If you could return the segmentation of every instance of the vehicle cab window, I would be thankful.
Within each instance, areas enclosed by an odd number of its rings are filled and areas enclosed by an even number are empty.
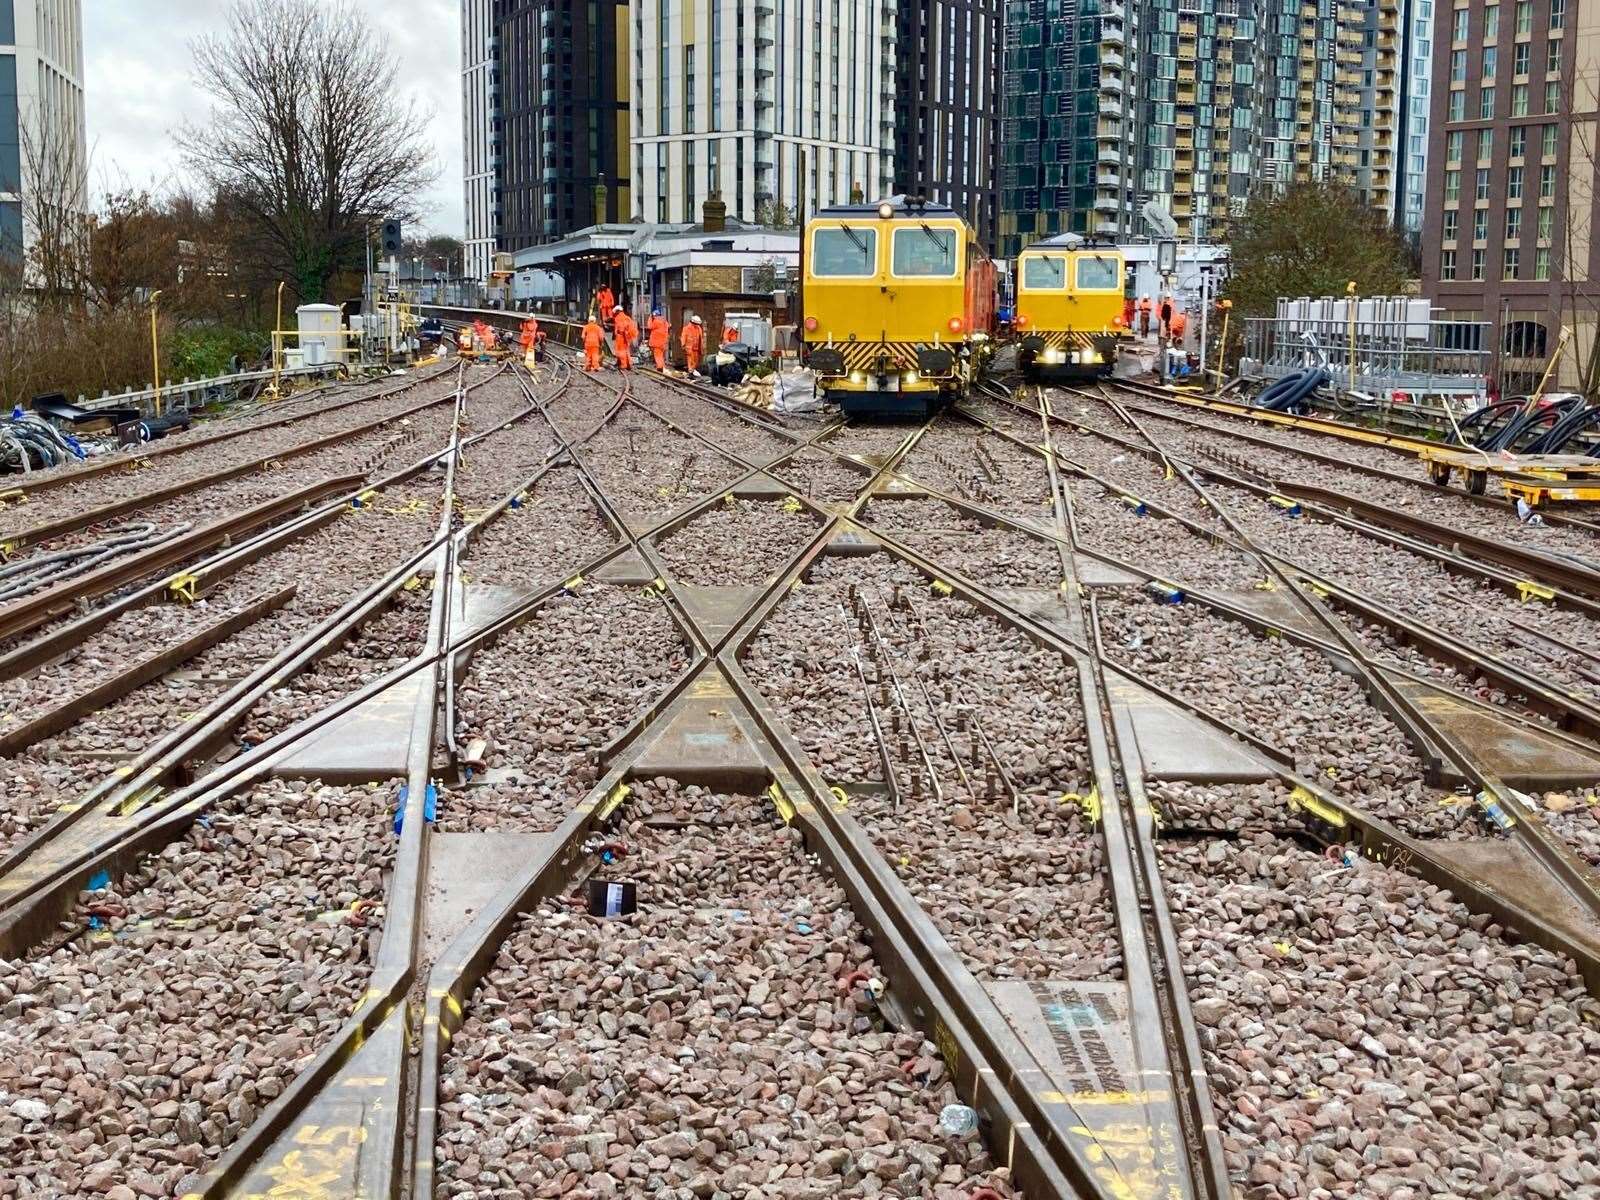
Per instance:
[[[893,274],[902,277],[954,277],[957,273],[957,231],[921,225],[897,228],[893,237]]]
[[[1067,282],[1066,259],[1061,256],[1041,256],[1025,258],[1023,274],[1024,286],[1032,290],[1060,290],[1066,288]]]
[[[1079,290],[1107,290],[1120,289],[1122,282],[1122,268],[1117,259],[1110,257],[1083,255],[1077,259],[1076,285]]]
[[[813,235],[811,260],[808,266],[811,274],[818,277],[869,277],[877,273],[877,231],[869,227],[843,226],[835,228],[819,228]]]

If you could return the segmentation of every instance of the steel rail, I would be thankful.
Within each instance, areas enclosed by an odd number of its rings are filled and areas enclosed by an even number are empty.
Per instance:
[[[1292,495],[1302,492],[1306,498],[1359,511],[1368,518],[1423,537],[1441,546],[1464,543],[1491,560],[1531,571],[1548,570],[1563,574],[1565,586],[1571,586],[1571,578],[1583,578],[1588,586],[1572,588],[1593,596],[1600,588],[1600,568],[1537,551],[1527,551],[1451,526],[1396,512],[1380,504],[1333,489],[1318,488],[1285,480],[1276,480],[1279,490]],[[1183,416],[1134,406],[1129,406],[1144,415],[1187,425],[1205,433],[1215,434],[1266,449],[1302,456],[1330,468],[1353,471],[1436,495],[1446,495],[1485,507],[1512,519],[1515,509],[1505,500],[1446,489],[1425,480],[1230,429],[1205,424]],[[1600,535],[1600,525],[1570,514],[1545,513],[1548,524],[1585,530]],[[1075,389],[1074,394],[1091,396]]]
[[[1549,687],[1544,681],[1480,646],[1438,632],[1353,589],[1342,586],[1288,556],[1274,553],[1274,557],[1323,589],[1338,596],[1342,604],[1354,608],[1407,641],[1423,646],[1431,657],[1494,683],[1512,695],[1520,696],[1528,709],[1553,718],[1563,730],[1580,732],[1590,739],[1600,740],[1600,708]],[[1200,538],[1244,552],[1245,548],[1229,538],[1119,483],[1107,479],[1058,453],[1056,457],[1076,474],[1118,494],[1132,495],[1151,512],[1183,525]],[[1101,552],[1089,552],[1120,567],[1176,586],[1176,581],[1142,567],[1117,560]],[[1041,449],[964,411],[964,418],[986,426],[998,435],[1037,455]],[[1269,496],[1273,492],[1209,468],[1198,468],[1201,474]],[[1504,585],[1507,581],[1479,569],[1479,576]],[[1347,520],[1341,523],[1359,533],[1362,527]],[[1110,436],[1098,431],[1084,431],[1103,438]]]
[[[338,411],[344,408],[383,400],[437,380],[452,368],[447,363],[439,372],[410,379],[397,387],[369,395],[351,397],[330,405],[300,413],[286,414],[271,420],[219,430],[193,438],[147,446],[132,454],[107,456],[69,469],[34,473],[15,479],[5,479],[3,491],[8,495],[18,491],[25,497],[131,466],[136,468],[154,460],[217,444],[224,441]],[[300,403],[308,396],[284,403]]]
[[[439,550],[436,538],[353,597],[300,638],[209,703],[193,718],[160,737],[117,773],[108,776],[0,859],[0,945],[19,953],[38,938],[53,917],[39,907],[44,898],[58,894],[62,880],[78,877],[78,868],[127,833],[125,816],[144,812],[152,822],[166,803],[168,787],[179,780],[185,765],[227,741],[238,722],[266,695],[339,647],[376,613]],[[529,408],[462,442],[468,448],[538,411]],[[426,471],[449,452],[436,450],[399,476],[403,478]],[[99,833],[82,833],[77,827],[87,821],[110,826]],[[258,746],[219,768],[224,773],[262,748]],[[55,862],[45,850],[59,846]],[[203,787],[211,775],[190,786]]]
[[[295,446],[261,455],[244,463],[220,469],[194,479],[162,487],[95,507],[84,512],[39,523],[11,533],[0,533],[0,547],[7,553],[92,526],[179,497],[189,497],[210,487],[252,474],[256,471],[348,441],[388,425],[399,422],[425,409],[455,401],[453,394],[421,401],[401,411],[363,422],[348,429],[321,436]]]
[[[270,1137],[283,1165],[299,1144],[299,1133],[289,1135],[294,1123],[332,1103],[322,1093],[359,1052],[362,1071],[373,1060],[388,1074],[351,1079],[348,1086],[378,1088],[386,1102],[399,1094],[411,1095],[412,1075],[405,1062],[395,1071],[396,1049],[417,1035],[411,1006],[400,1006],[391,988],[384,1011],[373,1010],[347,1027],[346,1036],[295,1082],[251,1137],[251,1145],[235,1145],[226,1177],[214,1176],[205,1196],[230,1194],[236,1186],[248,1189],[277,1177],[263,1158],[263,1142]],[[418,670],[453,669],[459,655],[470,649],[487,645],[533,613],[550,598],[574,587],[572,580],[550,584],[487,628],[456,638],[442,609],[439,635],[420,658],[399,673],[407,676]],[[364,1183],[377,1179],[390,1180],[389,1172],[403,1157],[399,1146],[406,1133],[399,1120],[379,1121],[381,1145],[376,1153],[364,1156],[358,1174]],[[540,475],[567,459],[583,470],[575,448],[605,426],[622,408],[621,397],[602,420],[580,438],[569,439],[550,421],[543,401],[523,387],[563,445],[540,467]],[[597,569],[639,541],[600,495],[600,512],[625,541],[578,569],[578,577]],[[451,547],[461,547],[494,516],[505,511],[515,496],[533,484],[525,480],[522,488],[507,495],[490,512],[448,541]],[[686,636],[694,629],[681,609],[668,605]],[[675,691],[687,686],[704,659],[700,659],[684,673]],[[422,1104],[418,1124],[425,1128],[430,1106]],[[424,1037],[438,1022],[424,1021]],[[592,495],[598,486],[592,478],[585,478]],[[292,733],[301,737],[310,730],[297,727]],[[408,816],[406,820],[420,826],[426,821]],[[402,1105],[391,1103],[388,1112],[399,1112]],[[407,1113],[417,1107],[408,1101],[403,1105]],[[433,692],[422,690],[430,705]],[[368,1129],[362,1124],[362,1145]],[[422,1143],[431,1150],[431,1136]],[[700,505],[717,500],[714,494]]]
[[[1536,810],[1502,780],[1469,745],[1453,740],[1422,704],[1412,703],[1391,681],[1385,669],[1349,627],[1303,583],[1297,572],[1257,545],[1237,522],[1180,463],[1182,479],[1231,531],[1236,541],[1275,577],[1284,583],[1338,646],[1346,660],[1353,663],[1369,694],[1383,697],[1387,710],[1405,713],[1404,728],[1424,762],[1434,746],[1453,758],[1458,772],[1475,788],[1483,823],[1492,825],[1491,802],[1515,817],[1509,835],[1524,842],[1531,855],[1600,928],[1600,877],[1542,822]],[[1156,437],[1130,416],[1131,423],[1154,447],[1166,454]]]

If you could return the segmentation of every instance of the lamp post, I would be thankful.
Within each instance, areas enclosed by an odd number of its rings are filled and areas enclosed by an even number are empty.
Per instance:
[[[282,345],[283,334],[282,311],[282,301],[285,282],[281,280],[276,289],[276,315],[272,337],[274,373],[273,394],[275,398],[281,395]]]
[[[154,398],[153,405],[156,417],[162,415],[161,384],[159,353],[158,302],[162,290],[155,290],[149,298],[151,326]]]

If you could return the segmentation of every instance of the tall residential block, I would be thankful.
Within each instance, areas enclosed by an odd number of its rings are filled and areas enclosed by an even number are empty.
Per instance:
[[[1394,215],[1402,193],[1401,151],[1408,128],[1416,133],[1416,159],[1425,153],[1426,128],[1407,119],[1418,110],[1409,99],[1406,10],[1431,6],[1432,0],[1009,0],[1006,14],[1001,245],[1008,254],[1034,240],[1066,231],[1125,239],[1153,232],[1142,211],[1152,201],[1172,217],[1181,240],[1220,241],[1253,190],[1301,180],[1337,180],[1359,188],[1372,205]],[[1412,161],[1412,184],[1422,176],[1421,162]]]
[[[627,0],[463,0],[463,80],[468,270],[479,278],[487,277],[496,251],[513,251],[555,239],[596,222],[627,220],[632,215],[628,101],[631,25]]]
[[[633,0],[633,190],[637,212],[646,221],[695,221],[707,196],[719,192],[731,214],[750,221],[769,215],[775,202],[794,212],[848,199],[857,185],[868,198],[889,193],[894,173],[896,1],[887,0]]]
[[[498,249],[509,252],[552,240],[595,223],[625,221],[631,218],[630,124],[628,111],[631,25],[627,0],[500,0],[496,25],[500,57],[500,123],[497,134],[499,215]]]
[[[496,0],[462,0],[462,61],[465,224],[465,275],[486,280],[491,269],[499,225],[499,200],[497,188],[497,132],[499,125],[499,49],[495,29]]]
[[[16,259],[25,251],[32,238],[28,216],[31,204],[42,203],[88,208],[87,141],[83,78],[83,32],[81,0],[0,0],[0,253]]]
[[[1503,393],[1532,390],[1566,325],[1586,348],[1597,337],[1594,281],[1600,280],[1600,246],[1591,234],[1600,170],[1600,8],[1595,0],[1440,0],[1436,13],[1429,173],[1422,242],[1423,292],[1450,317],[1492,323],[1495,370]],[[1565,355],[1556,382],[1568,383],[1574,355]]]
[[[896,29],[893,191],[921,195],[949,205],[972,222],[984,244],[993,247],[998,225],[1001,58],[1004,45],[1004,0],[899,0]]]

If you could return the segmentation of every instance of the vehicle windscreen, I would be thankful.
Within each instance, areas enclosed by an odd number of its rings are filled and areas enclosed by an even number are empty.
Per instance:
[[[1037,290],[1057,290],[1064,289],[1066,285],[1066,258],[1059,256],[1033,257],[1024,259],[1023,278],[1025,287]]]
[[[895,231],[893,243],[893,274],[902,277],[950,277],[958,273],[956,256],[957,234],[954,229],[941,229],[920,225],[911,227],[901,227]]]
[[[847,226],[838,228],[823,228],[815,230],[812,245],[811,273],[816,276],[870,276],[876,274],[876,230]]]

